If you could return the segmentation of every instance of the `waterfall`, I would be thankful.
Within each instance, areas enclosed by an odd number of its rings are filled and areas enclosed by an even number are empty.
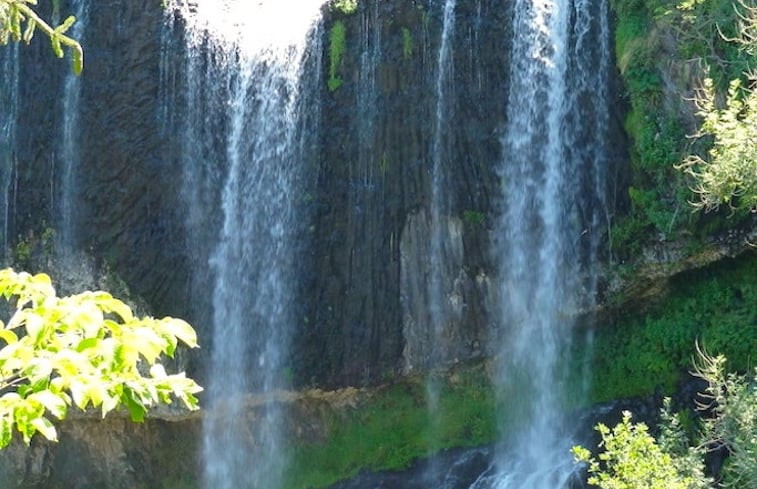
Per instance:
[[[592,274],[597,245],[604,230],[600,217],[604,202],[604,175],[609,76],[606,11],[602,0],[516,0],[514,8],[513,42],[502,161],[499,170],[501,185],[501,206],[495,248],[498,255],[501,292],[502,335],[497,370],[497,389],[507,410],[502,413],[502,427],[513,441],[500,449],[493,472],[475,487],[534,489],[564,488],[574,473],[570,450],[572,433],[564,421],[566,369],[574,315],[593,301],[596,280]]]
[[[429,264],[427,288],[429,332],[429,368],[440,368],[448,358],[445,349],[445,331],[451,318],[449,302],[452,274],[448,269],[452,267],[450,252],[451,245],[450,228],[453,224],[449,215],[450,209],[449,203],[445,197],[449,191],[446,182],[445,167],[452,150],[451,132],[449,124],[452,119],[453,83],[454,69],[452,55],[452,40],[455,24],[455,0],[445,0],[443,4],[443,23],[437,65],[436,96],[435,101],[436,107],[432,141],[432,165],[431,178]],[[439,414],[439,380],[432,374],[427,382],[426,389],[427,404],[432,426],[430,444],[432,448],[439,441],[435,438],[438,432]],[[437,467],[431,465],[429,477],[436,478]]]
[[[71,260],[76,249],[78,193],[78,173],[81,159],[80,148],[80,110],[81,78],[69,70],[65,77],[61,102],[62,121],[60,139],[57,147],[60,178],[59,205],[58,244],[62,253],[64,266],[73,266]],[[70,35],[83,45],[86,25],[89,17],[89,0],[74,0],[72,7],[76,21],[70,31]]]
[[[11,43],[11,45],[3,47],[4,52],[2,62],[0,66],[0,192],[2,192],[2,201],[0,201],[0,232],[0,260],[4,259],[10,244],[12,197],[15,193],[12,188],[15,177],[16,159],[16,127],[18,112],[19,73],[19,48],[17,43]]]
[[[362,169],[363,174],[355,175],[366,189],[372,184],[375,177],[372,172],[375,167],[373,161],[376,156],[376,124],[378,116],[378,109],[376,77],[381,58],[381,30],[377,27],[380,25],[379,2],[373,2],[372,6],[360,8],[361,23],[360,28],[360,69],[358,73],[358,86],[356,92],[357,110],[361,115],[357,121],[358,147],[358,168]],[[351,177],[354,172],[351,167]]]
[[[448,191],[446,183],[445,166],[452,150],[450,124],[452,120],[453,82],[454,69],[452,55],[452,40],[455,24],[454,14],[455,10],[455,0],[445,0],[443,7],[443,24],[437,66],[436,95],[436,108],[432,144],[432,173],[430,210],[431,220],[429,300],[429,317],[433,334],[431,360],[431,366],[437,366],[443,356],[443,336],[445,323],[448,319],[446,300],[449,294],[446,289],[450,278],[446,270],[448,266],[446,248],[448,248],[449,203],[445,197]]]
[[[186,45],[185,123],[181,129],[181,155],[187,212],[188,249],[207,247],[207,257],[196,265],[212,302],[212,332],[206,388],[203,444],[204,486],[210,489],[279,488],[286,462],[286,447],[282,446],[282,413],[278,402],[266,402],[253,415],[251,392],[272,401],[276,391],[287,387],[289,346],[294,320],[297,231],[300,219],[296,207],[302,197],[307,145],[317,119],[319,82],[306,68],[320,65],[319,33],[321,0],[269,0],[258,2],[231,0],[219,2],[203,1],[171,4],[171,11],[183,19]],[[209,247],[193,240],[208,235],[214,243]]]

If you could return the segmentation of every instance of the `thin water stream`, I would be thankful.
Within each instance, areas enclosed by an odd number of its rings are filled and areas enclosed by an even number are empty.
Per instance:
[[[60,138],[57,147],[57,157],[60,176],[60,184],[58,210],[60,219],[58,227],[58,244],[64,267],[73,266],[70,262],[76,247],[75,238],[78,233],[78,225],[77,216],[79,185],[79,171],[81,160],[81,131],[80,127],[82,79],[69,71],[65,77],[61,100],[61,114],[62,120]],[[75,0],[71,7],[76,20],[71,29],[70,35],[84,46],[86,42],[85,36],[90,10],[89,0]]]
[[[454,67],[452,56],[452,41],[455,25],[455,0],[445,0],[442,7],[443,23],[437,65],[436,96],[435,101],[436,105],[432,144],[432,167],[430,213],[430,240],[428,293],[427,291],[431,337],[430,357],[428,364],[432,369],[441,367],[446,357],[444,350],[446,324],[450,315],[448,302],[450,277],[447,271],[450,266],[446,261],[450,259],[449,252],[449,192],[447,178],[449,159],[451,152],[451,133]],[[439,386],[432,379],[427,386],[427,395],[430,415],[434,417],[438,408]]]
[[[18,111],[19,74],[19,45],[12,42],[10,46],[5,46],[2,61],[0,65],[0,192],[2,192],[0,199],[0,247],[0,259],[5,258],[3,253],[8,251],[8,246],[10,242],[12,201],[13,195],[13,184],[16,172],[16,138]]]

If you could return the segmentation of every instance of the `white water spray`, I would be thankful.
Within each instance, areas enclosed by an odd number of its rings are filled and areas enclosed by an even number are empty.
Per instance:
[[[517,0],[515,6],[514,32],[507,113],[507,129],[503,139],[504,157],[501,165],[502,209],[496,245],[500,264],[503,333],[497,373],[499,395],[508,412],[502,413],[502,426],[514,442],[500,449],[494,469],[473,487],[493,487],[503,489],[560,489],[566,487],[574,472],[570,451],[572,432],[563,421],[567,362],[574,314],[593,300],[596,279],[586,278],[596,254],[596,245],[603,230],[596,214],[604,201],[604,175],[607,116],[607,71],[597,70],[596,63],[606,66],[607,52],[587,48],[587,43],[608,35],[599,17],[607,12],[593,3],[567,0]],[[587,233],[591,236],[589,244],[581,242]]]
[[[322,0],[275,0],[257,1],[231,0],[172,5],[172,12],[179,14],[185,23],[187,54],[187,123],[183,137],[184,181],[188,204],[188,232],[203,234],[216,209],[221,219],[209,257],[213,332],[206,400],[209,404],[204,424],[203,454],[205,487],[209,489],[274,489],[280,487],[286,463],[286,449],[281,438],[282,414],[277,403],[271,401],[253,415],[246,404],[250,391],[269,395],[286,386],[286,374],[293,313],[296,260],[296,205],[304,172],[302,121],[318,109],[306,102],[318,92],[318,86],[303,86],[303,72],[310,50],[320,50],[317,40]]]

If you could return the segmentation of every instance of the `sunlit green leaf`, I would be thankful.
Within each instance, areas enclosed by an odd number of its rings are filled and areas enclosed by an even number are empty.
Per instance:
[[[59,419],[63,419],[66,415],[67,407],[65,400],[59,395],[54,394],[48,390],[44,390],[31,395],[30,399],[40,402],[52,415]]]
[[[182,320],[168,317],[161,320],[160,323],[161,328],[173,335],[190,347],[197,347],[197,337],[195,331],[189,324]]]
[[[94,337],[96,338],[86,338],[82,340],[76,345],[75,350],[80,353],[87,349],[95,348],[100,345],[101,339]]]
[[[4,415],[0,410],[0,448],[4,448],[11,442],[12,438],[12,423],[9,416]]]
[[[49,440],[53,441],[57,441],[57,432],[50,420],[44,417],[40,417],[31,420],[31,425],[42,435]]]
[[[122,402],[126,407],[130,414],[132,421],[137,422],[143,422],[146,412],[146,408],[131,389],[126,389],[125,387],[122,397]]]
[[[154,364],[150,369],[150,375],[154,378],[158,379],[162,379],[166,377],[167,375],[164,367],[160,364]]]
[[[10,330],[0,328],[0,339],[6,342],[6,344],[12,344],[17,342],[18,338],[14,332]]]
[[[121,301],[104,292],[97,292],[95,295],[98,306],[104,311],[110,313],[115,313],[120,317],[122,321],[127,322],[132,321],[134,317],[130,307]]]

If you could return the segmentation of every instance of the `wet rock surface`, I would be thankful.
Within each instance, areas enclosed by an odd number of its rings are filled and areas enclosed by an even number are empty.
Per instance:
[[[325,8],[321,61],[320,113],[310,115],[318,127],[304,189],[297,203],[304,218],[295,340],[290,363],[295,384],[331,387],[372,384],[413,369],[425,368],[424,298],[412,294],[428,280],[420,271],[425,267],[431,202],[432,142],[437,61],[442,25],[442,3],[421,0],[409,2],[362,1],[356,14],[345,16]],[[201,231],[204,239],[187,238],[187,209],[180,169],[179,135],[165,133],[170,114],[165,105],[183,103],[182,48],[168,34],[159,2],[112,0],[92,3],[84,36],[86,67],[81,79],[75,234],[76,246],[94,256],[96,265],[109,265],[137,295],[146,298],[155,314],[185,317],[195,325],[208,351],[212,346],[208,329],[212,274],[195,274],[197,256],[206,261],[212,246],[188,246],[187,242],[213,242],[220,222],[211,218]],[[507,81],[511,4],[502,0],[462,2],[455,11],[455,29],[452,41],[453,87],[448,103],[450,120],[455,122],[450,135],[445,199],[450,203],[444,218],[455,246],[448,259],[450,283],[444,285],[455,310],[441,364],[452,364],[487,355],[493,269],[489,252],[500,181],[494,169],[500,158]],[[8,218],[9,236],[34,242],[48,229],[60,227],[60,169],[56,166],[63,113],[59,105],[67,71],[64,65],[49,69],[49,48],[40,35],[20,58],[21,91],[17,137],[18,168]],[[345,53],[336,75],[343,81],[337,90],[329,90],[330,32],[337,21],[345,26]],[[202,352],[192,368],[196,375],[203,376]],[[612,136],[624,147],[622,129],[617,123]],[[223,181],[223,167],[206,184]],[[624,159],[620,152],[611,163],[621,169]],[[71,8],[62,1],[61,12]],[[623,111],[619,103],[614,118]]]

